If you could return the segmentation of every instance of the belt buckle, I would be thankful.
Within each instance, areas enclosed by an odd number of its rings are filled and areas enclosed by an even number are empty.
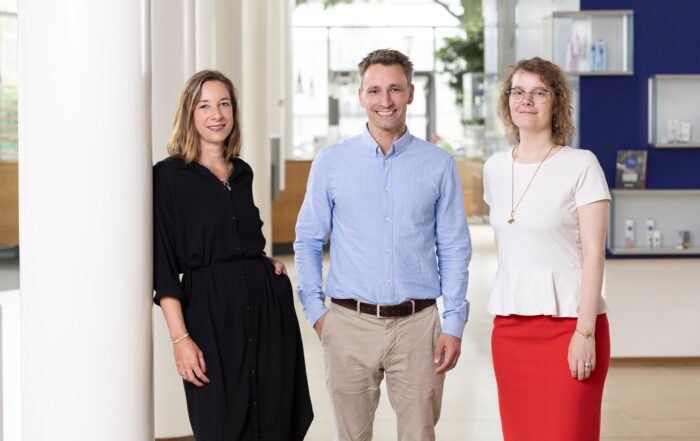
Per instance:
[[[376,307],[376,317],[381,318],[383,318],[380,311],[381,306],[383,306],[384,305],[377,304]]]

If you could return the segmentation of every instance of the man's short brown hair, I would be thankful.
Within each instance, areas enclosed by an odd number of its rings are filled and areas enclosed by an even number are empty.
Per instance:
[[[362,81],[367,70],[371,65],[379,64],[387,66],[392,65],[400,65],[406,77],[408,86],[412,83],[413,68],[413,64],[408,57],[399,51],[391,49],[379,49],[371,52],[358,64],[359,73]]]

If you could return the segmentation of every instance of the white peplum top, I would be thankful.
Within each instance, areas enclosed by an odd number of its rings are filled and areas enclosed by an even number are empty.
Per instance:
[[[580,298],[582,255],[577,208],[599,200],[611,200],[604,174],[594,154],[588,150],[574,149],[567,146],[557,151],[543,163],[515,212],[515,223],[508,224],[511,208],[511,185],[512,150],[496,153],[486,161],[483,172],[484,200],[490,207],[490,222],[494,230],[498,246],[498,268],[492,286],[488,310],[493,315],[544,315],[558,317],[577,317]],[[514,171],[515,179],[515,204],[517,204],[539,163],[521,164],[516,162]],[[598,314],[607,311],[605,303],[601,297]]]

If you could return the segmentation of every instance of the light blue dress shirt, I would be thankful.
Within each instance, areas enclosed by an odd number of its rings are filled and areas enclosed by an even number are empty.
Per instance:
[[[295,261],[299,281],[298,292],[307,318],[313,325],[325,312],[322,273],[322,248],[330,236],[330,266],[325,291],[331,298],[360,300],[365,303],[394,305],[413,299],[434,299],[442,295],[445,309],[442,332],[461,338],[469,310],[466,294],[471,245],[464,209],[460,182],[454,159],[445,151],[411,135],[408,130],[396,141],[386,157],[366,127],[362,134],[322,149],[313,162],[302,207],[296,224]]]

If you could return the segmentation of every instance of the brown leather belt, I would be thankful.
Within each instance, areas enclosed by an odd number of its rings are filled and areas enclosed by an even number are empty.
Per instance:
[[[396,305],[379,305],[364,303],[351,299],[336,299],[334,298],[330,301],[338,305],[355,311],[376,316],[382,318],[390,318],[410,316],[436,303],[435,299],[422,299],[412,300]]]

